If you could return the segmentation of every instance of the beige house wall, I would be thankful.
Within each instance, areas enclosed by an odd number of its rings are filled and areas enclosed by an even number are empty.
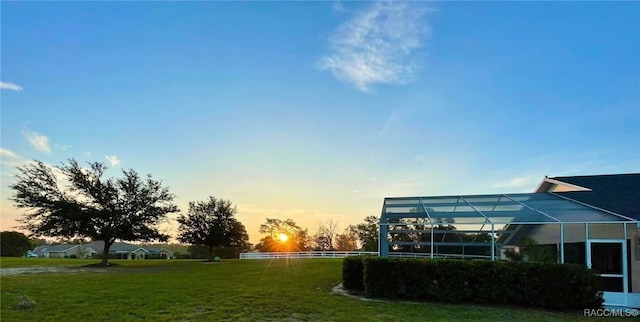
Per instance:
[[[164,258],[169,259],[173,257],[173,253],[172,253],[168,251],[163,250],[158,253],[162,255],[160,256],[164,256]]]
[[[631,251],[631,255],[628,259],[630,266],[628,274],[632,278],[631,292],[640,293],[640,229],[638,229],[636,224],[627,224],[627,240],[630,240]],[[560,244],[560,233],[559,224],[549,224],[547,225],[538,225],[532,228],[528,236],[532,238],[539,244]],[[624,232],[622,224],[589,224],[589,239],[624,239]],[[586,233],[584,224],[564,224],[564,243],[573,243],[586,242]]]
[[[60,252],[46,252],[45,254],[45,258],[62,258],[64,257],[64,253]]]
[[[136,251],[130,253],[130,258],[128,259],[145,259],[146,252],[145,251],[141,249],[134,250]]]
[[[45,253],[45,257],[48,258],[69,258],[73,256],[71,255],[75,255],[75,258],[91,258],[92,253],[95,253],[92,249],[83,247],[75,247],[73,248],[68,250],[64,252],[51,252]]]

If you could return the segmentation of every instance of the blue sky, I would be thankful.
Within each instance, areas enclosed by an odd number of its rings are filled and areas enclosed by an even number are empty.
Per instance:
[[[531,192],[544,176],[639,172],[640,168],[640,2],[206,2],[3,2],[1,8],[1,210],[0,230],[11,229],[20,213],[8,200],[15,166],[36,158],[55,165],[67,159],[108,162],[112,166],[109,175],[116,176],[120,168],[133,168],[162,180],[178,197],[176,201],[184,211],[188,202],[212,195],[230,200],[238,206],[238,218],[246,225],[254,243],[261,237],[256,229],[267,217],[292,218],[314,233],[319,223],[333,217],[342,229],[380,211],[385,196]]]

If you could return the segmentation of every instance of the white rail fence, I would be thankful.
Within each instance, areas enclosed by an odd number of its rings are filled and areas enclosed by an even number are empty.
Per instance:
[[[312,251],[310,252],[260,252],[240,253],[239,259],[272,259],[295,258],[342,258],[350,256],[370,255],[374,256],[378,256],[378,252],[337,251]],[[430,258],[430,253],[410,253],[390,252],[388,257],[417,258]],[[452,254],[434,254],[434,258],[490,258],[490,256]]]
[[[345,251],[328,251],[324,252],[318,251],[314,251],[310,252],[262,252],[240,253],[240,259],[268,259],[291,258],[342,258],[350,256],[368,255],[372,255],[376,256],[379,254],[376,252],[367,252]]]

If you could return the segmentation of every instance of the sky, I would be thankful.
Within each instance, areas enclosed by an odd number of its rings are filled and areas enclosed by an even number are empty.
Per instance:
[[[291,218],[314,234],[320,224],[332,218],[343,229],[371,215],[379,216],[384,197],[532,192],[545,175],[558,176],[640,172],[640,2],[120,2],[1,2],[0,136],[0,230],[14,229],[23,210],[13,207],[9,185],[14,181],[15,167],[36,159],[55,166],[68,159],[106,162],[110,167],[106,176],[115,177],[129,167],[160,180],[177,196],[175,202],[185,212],[189,201],[205,200],[210,195],[232,201],[254,244],[262,237],[257,228],[268,218]],[[175,223],[162,228],[174,236],[177,231]]]

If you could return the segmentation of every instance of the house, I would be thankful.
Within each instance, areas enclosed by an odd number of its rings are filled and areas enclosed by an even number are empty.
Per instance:
[[[149,248],[148,251],[148,257],[146,258],[153,259],[173,259],[174,256],[172,252],[164,248]]]
[[[111,246],[109,250],[109,257],[119,259],[145,259],[149,251],[142,247],[138,245],[131,244],[122,242],[114,242]],[[101,256],[104,248],[104,241],[97,241],[85,245],[95,250],[98,256]]]
[[[493,260],[509,260],[518,258],[513,254],[519,255],[526,260],[541,261],[556,261],[560,263],[576,263],[588,266],[600,273],[601,287],[606,305],[640,307],[640,174],[605,175],[544,178],[533,193],[409,197],[385,198],[380,221],[380,256],[416,256],[467,258],[483,258]]]
[[[75,244],[64,244],[62,245],[43,245],[36,247],[33,251],[34,254],[38,255],[38,257],[49,258],[91,258],[96,252],[91,248],[84,245]]]
[[[33,251],[38,257],[49,258],[89,258],[101,256],[104,248],[104,241],[97,241],[91,243],[79,245],[68,244],[62,245],[44,245],[36,247]],[[173,253],[163,248],[159,248],[147,249],[138,245],[121,242],[116,242],[109,248],[109,257],[116,259],[169,259],[173,258]]]
[[[640,307],[640,223],[623,225],[623,227],[614,224],[578,225],[567,227],[564,234],[570,238],[564,243],[573,243],[579,255],[577,262],[582,263],[602,273],[603,284],[606,288],[604,293],[605,301],[611,305],[619,304]],[[550,192],[569,199],[612,213],[618,214],[640,222],[640,173],[632,174],[597,175],[583,176],[545,177],[537,188],[536,192]],[[539,238],[539,232],[532,232],[533,238]]]

